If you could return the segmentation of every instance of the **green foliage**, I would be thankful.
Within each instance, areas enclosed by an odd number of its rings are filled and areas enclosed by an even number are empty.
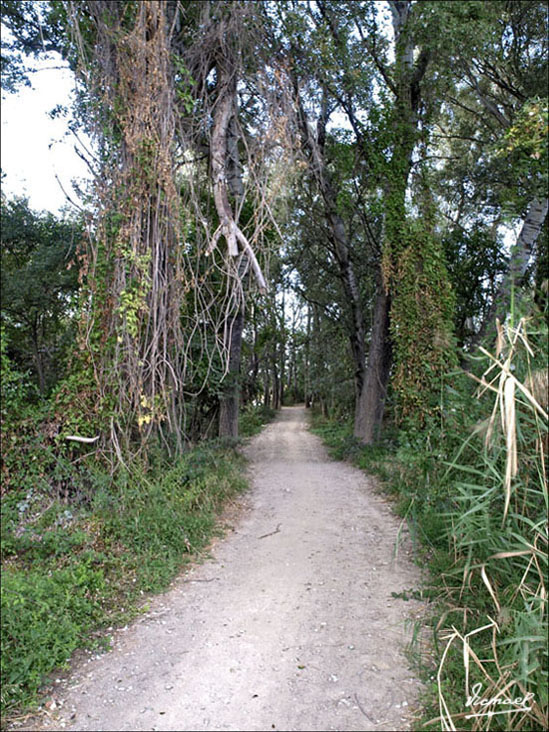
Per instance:
[[[353,436],[353,427],[351,422],[337,421],[332,418],[327,418],[315,411],[313,413],[312,432],[321,436],[330,451],[331,456],[339,460],[348,459],[357,454],[362,449]]]
[[[196,83],[193,78],[182,59],[178,55],[173,55],[172,60],[175,70],[175,93],[185,112],[188,116],[192,113],[195,105],[195,101],[192,92],[193,87]]]
[[[507,270],[508,262],[497,236],[481,226],[475,226],[470,232],[458,227],[447,232],[443,239],[443,245],[448,272],[455,298],[455,310],[454,319],[456,336],[459,347],[463,347],[475,333],[479,322],[483,322],[489,310],[491,293],[495,291],[497,282]]]
[[[101,618],[101,611],[99,598],[105,582],[102,570],[94,568],[83,562],[74,566],[45,573],[42,567],[36,566],[28,570],[17,570],[8,567],[3,570],[1,597],[1,639],[2,710],[31,701],[45,676],[56,667],[65,666],[72,652],[86,641],[86,635]]]
[[[440,242],[415,222],[410,224],[410,231],[405,240],[407,244],[397,257],[396,270],[392,275],[395,286],[391,309],[391,323],[395,365],[393,385],[397,400],[398,418],[422,428],[439,413],[439,397],[443,376],[455,359],[452,339],[454,298],[450,285]]]
[[[272,408],[263,406],[257,408],[251,405],[240,410],[239,417],[239,434],[243,437],[253,436],[259,432],[263,426],[274,418],[276,412]]]
[[[2,431],[8,431],[17,421],[32,391],[27,374],[17,370],[7,353],[8,343],[6,332],[4,326],[0,325],[0,412]]]
[[[13,485],[2,499],[2,559],[4,567],[2,593],[2,708],[9,716],[10,710],[37,701],[40,687],[53,670],[65,665],[75,648],[93,647],[101,638],[94,632],[133,616],[143,592],[165,589],[182,564],[206,545],[215,529],[217,516],[225,501],[247,487],[242,475],[242,459],[232,451],[214,442],[185,453],[175,464],[160,459],[148,468],[135,463],[129,472],[119,469],[113,480],[106,470],[88,459],[84,464],[66,464],[66,480],[71,479],[88,498],[83,505],[73,492],[71,502],[52,498],[42,483]]]
[[[511,165],[517,180],[518,186],[509,187],[504,193],[504,201],[516,201],[516,191],[524,191],[526,195],[532,197],[536,195],[542,197],[546,195],[548,184],[548,136],[549,132],[548,119],[549,110],[547,98],[536,98],[526,101],[517,114],[513,123],[506,131],[503,137],[495,146],[495,153],[498,158],[504,157],[507,163]]]
[[[78,267],[75,263],[76,248],[81,234],[80,223],[57,219],[53,214],[33,212],[24,198],[1,202],[2,231],[1,236],[1,320],[8,336],[10,356],[21,370],[29,371],[42,392],[49,391],[63,373],[74,335],[74,317],[78,285]]]

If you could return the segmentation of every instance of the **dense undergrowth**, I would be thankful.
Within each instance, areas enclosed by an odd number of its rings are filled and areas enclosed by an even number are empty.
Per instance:
[[[548,505],[546,468],[548,439],[547,414],[547,329],[544,323],[523,320],[515,327],[500,332],[494,353],[485,352],[471,363],[471,376],[459,371],[448,375],[441,394],[439,414],[425,431],[404,430],[385,435],[383,442],[374,447],[362,447],[353,440],[351,424],[315,417],[315,429],[324,439],[337,459],[350,459],[360,467],[379,476],[382,486],[394,497],[399,514],[405,517],[421,559],[430,569],[428,584],[421,594],[431,599],[430,612],[433,633],[428,654],[416,653],[427,684],[424,713],[417,729],[472,730],[547,730],[548,719],[547,516]]]
[[[274,409],[270,407],[263,406],[261,407],[247,407],[241,410],[239,417],[239,434],[244,437],[252,436],[260,432],[263,426],[274,418],[276,413]]]
[[[217,516],[227,501],[246,488],[243,460],[232,444],[216,440],[203,443],[171,462],[160,454],[147,462],[118,467],[112,474],[81,446],[70,449],[47,436],[47,404],[30,404],[22,375],[15,373],[4,356],[3,406],[3,450],[1,642],[2,711],[4,724],[22,710],[39,702],[41,688],[51,672],[66,665],[75,649],[108,647],[107,628],[133,618],[143,605],[144,593],[163,591],[179,570],[205,547],[218,528]],[[273,414],[268,410],[245,410],[242,415],[241,434],[245,436],[256,432]],[[14,419],[4,408],[25,404]]]

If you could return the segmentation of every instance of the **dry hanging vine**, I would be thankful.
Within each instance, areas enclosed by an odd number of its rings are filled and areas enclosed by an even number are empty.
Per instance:
[[[145,2],[128,4],[99,1],[87,3],[88,14],[83,18],[78,3],[70,3],[70,14],[80,56],[80,71],[95,111],[94,134],[101,144],[103,156],[101,175],[96,179],[97,224],[91,236],[88,263],[89,308],[85,316],[85,345],[92,358],[103,411],[110,415],[110,441],[117,451],[136,441],[143,445],[154,430],[174,436],[177,450],[183,447],[182,421],[184,365],[181,355],[184,349],[180,315],[186,291],[190,286],[183,264],[181,234],[183,230],[180,203],[174,175],[174,94],[170,55],[170,30],[166,17],[166,2]]]
[[[83,85],[85,110],[102,155],[95,187],[96,212],[85,259],[87,296],[82,323],[82,347],[91,360],[103,422],[103,444],[120,455],[136,443],[143,447],[155,432],[178,451],[185,446],[186,397],[200,391],[212,378],[219,379],[229,372],[231,332],[234,314],[242,309],[246,271],[250,267],[262,291],[267,285],[255,251],[262,249],[266,229],[276,227],[271,209],[276,190],[269,190],[268,166],[260,130],[273,131],[271,109],[257,122],[258,140],[247,139],[238,117],[237,80],[247,75],[247,83],[262,85],[257,70],[243,69],[243,40],[249,6],[240,2],[221,6],[146,1],[138,3],[97,0],[86,3],[67,3]],[[254,57],[254,39],[248,39],[247,56]],[[215,85],[206,80],[214,67],[218,76]],[[221,235],[227,240],[227,252],[217,246]],[[238,160],[238,150],[247,157],[242,167]],[[236,180],[243,189],[235,196]],[[249,210],[242,216],[244,200]]]

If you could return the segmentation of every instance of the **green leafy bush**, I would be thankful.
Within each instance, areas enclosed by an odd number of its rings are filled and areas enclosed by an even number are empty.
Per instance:
[[[134,462],[129,471],[120,469],[112,476],[93,462],[64,463],[64,478],[76,486],[85,486],[86,501],[79,500],[79,492],[72,492],[68,500],[52,495],[48,481],[20,490],[13,486],[3,497],[2,553],[4,569],[2,587],[2,710],[9,717],[10,711],[37,702],[40,687],[52,671],[65,664],[74,650],[102,642],[96,631],[132,617],[144,592],[164,590],[182,565],[207,544],[215,530],[217,515],[227,499],[245,488],[242,459],[233,450],[214,442],[191,450],[169,466],[161,461],[149,468]]]
[[[84,563],[62,569],[53,569],[46,573],[38,566],[27,571],[16,568],[4,568],[1,593],[1,645],[2,705],[4,709],[34,699],[36,691],[47,673],[57,667],[65,665],[74,649],[88,642],[86,634],[102,618],[100,595],[105,583],[103,572]]]
[[[260,431],[263,425],[272,420],[275,416],[275,412],[272,408],[263,406],[259,407],[248,406],[247,408],[241,410],[239,416],[239,431],[242,437],[252,436]]]

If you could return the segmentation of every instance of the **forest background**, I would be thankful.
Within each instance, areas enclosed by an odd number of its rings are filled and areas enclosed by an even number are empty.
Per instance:
[[[131,615],[142,592],[165,586],[186,557],[207,543],[223,500],[243,487],[241,460],[233,446],[283,404],[305,402],[333,452],[377,473],[407,523],[433,578],[420,592],[431,601],[433,640],[415,656],[428,684],[423,720],[446,729],[490,729],[490,718],[465,719],[464,688],[480,680],[486,699],[532,695],[531,708],[499,719],[500,729],[547,728],[547,312],[548,308],[547,145],[547,2],[506,0],[435,2],[429,0],[236,2],[229,1],[89,2],[3,2],[2,88],[9,92],[28,82],[28,62],[46,53],[58,53],[76,75],[76,100],[72,110],[55,110],[93,144],[82,154],[93,178],[74,214],[61,217],[31,210],[26,199],[2,196],[2,651],[3,709],[8,719],[36,700],[41,683],[80,646],[104,642],[101,630]]]

